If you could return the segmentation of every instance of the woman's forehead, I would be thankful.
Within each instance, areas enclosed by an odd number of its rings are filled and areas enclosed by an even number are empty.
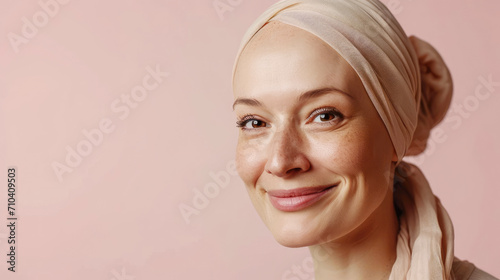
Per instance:
[[[280,49],[291,44],[298,45],[309,45],[317,48],[321,46],[326,49],[330,47],[325,42],[316,36],[305,30],[294,26],[277,21],[271,21],[262,27],[251,39],[246,45],[240,56],[240,61],[242,56],[247,56],[252,54],[257,51],[267,50]]]
[[[321,39],[305,30],[286,24],[275,21],[266,25],[254,36],[241,53],[235,73],[234,86],[235,97],[246,96],[257,96],[261,93],[270,92],[294,92],[315,88],[332,86],[346,92],[352,91],[359,92],[364,90],[361,81],[351,66],[332,48]]]

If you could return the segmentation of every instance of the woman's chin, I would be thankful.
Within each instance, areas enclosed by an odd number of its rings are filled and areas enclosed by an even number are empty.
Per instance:
[[[318,240],[318,237],[313,234],[304,232],[304,230],[295,231],[291,230],[275,232],[272,233],[276,241],[283,246],[291,248],[296,248],[310,246],[320,243]]]
[[[275,236],[276,241],[281,245],[286,247],[293,248],[297,248],[304,247],[312,245],[306,242],[302,239],[289,236],[283,237],[281,236],[277,237]]]

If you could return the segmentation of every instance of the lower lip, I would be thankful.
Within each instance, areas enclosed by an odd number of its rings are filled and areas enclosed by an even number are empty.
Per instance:
[[[290,197],[279,197],[268,195],[271,203],[276,209],[287,212],[299,211],[312,205],[319,200],[334,187],[331,187],[320,192],[306,195]]]

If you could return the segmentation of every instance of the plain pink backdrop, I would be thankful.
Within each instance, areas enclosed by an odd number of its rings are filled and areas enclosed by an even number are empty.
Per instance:
[[[282,247],[276,242],[255,213],[241,181],[232,171],[237,132],[232,111],[231,69],[241,38],[252,21],[274,1],[207,0],[203,1],[75,1],[25,1],[1,0],[0,6],[0,130],[2,181],[6,182],[8,166],[17,166],[17,273],[7,272],[7,184],[0,188],[0,279],[76,279],[127,280],[132,279],[293,279],[289,271],[296,266],[304,270],[304,279],[312,279],[312,274],[302,265],[308,256],[307,248],[293,249]],[[500,184],[498,178],[500,167],[500,84],[485,89],[482,79],[500,82],[499,1],[477,1],[385,0],[405,30],[433,44],[448,64],[454,79],[453,109],[448,115],[457,121],[439,125],[444,133],[428,153],[416,159],[453,220],[455,231],[455,254],[500,277]],[[64,164],[68,149],[75,149],[87,140],[81,130],[94,131],[102,120],[111,122],[115,130],[105,134],[77,164],[59,180],[52,166],[56,162]],[[124,106],[123,98],[140,89],[149,74],[148,68],[170,73],[134,102],[127,116],[112,106]],[[193,207],[194,198],[201,208],[186,221],[178,207]],[[474,95],[478,89],[489,95],[481,100]],[[211,196],[204,201],[199,198],[204,191]],[[227,10],[218,13],[214,4]],[[35,31],[23,26],[35,24]]]

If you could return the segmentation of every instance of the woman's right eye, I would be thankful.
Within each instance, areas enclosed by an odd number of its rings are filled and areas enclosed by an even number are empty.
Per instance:
[[[237,123],[237,127],[239,127],[243,129],[255,129],[269,126],[265,122],[260,120],[248,118],[249,119],[243,119],[236,122]]]

